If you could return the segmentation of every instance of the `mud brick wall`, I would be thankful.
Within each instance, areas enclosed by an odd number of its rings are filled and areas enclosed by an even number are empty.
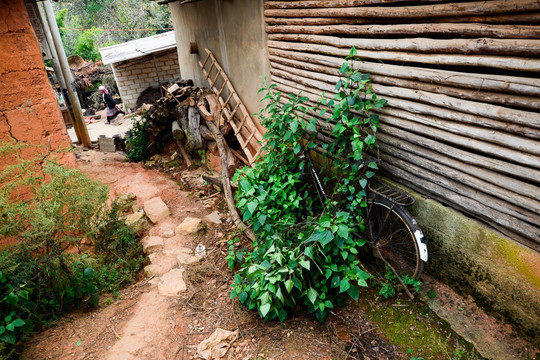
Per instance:
[[[125,62],[115,63],[112,67],[123,102],[126,109],[134,109],[139,96],[143,91],[149,87],[159,88],[159,82],[163,83],[180,78],[180,69],[176,52],[173,52],[156,58],[157,66],[159,73],[159,81],[156,71],[156,65],[153,59],[131,65]]]
[[[44,145],[50,144],[50,149],[66,148],[70,146],[70,142],[54,92],[47,77],[38,42],[30,22],[23,0],[1,0],[0,5],[0,143],[7,141],[23,142],[27,144]],[[75,156],[71,153],[64,156],[64,162],[72,166],[76,166]],[[0,161],[0,169],[11,161],[1,156]],[[33,156],[30,152],[26,156]]]

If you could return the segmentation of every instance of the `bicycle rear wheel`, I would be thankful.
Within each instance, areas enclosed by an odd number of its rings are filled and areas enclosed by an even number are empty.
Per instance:
[[[420,250],[420,242],[423,237],[421,230],[411,215],[401,206],[394,203],[386,198],[379,196],[374,196],[368,200],[369,218],[366,227],[366,234],[374,246],[375,250],[395,269],[402,278],[407,275],[411,278],[417,279],[422,271],[424,261],[421,256],[421,250],[425,251],[425,257],[427,260],[427,249],[424,244]],[[415,235],[421,238],[417,240]]]

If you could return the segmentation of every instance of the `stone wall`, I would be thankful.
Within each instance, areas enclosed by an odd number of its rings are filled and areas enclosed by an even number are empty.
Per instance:
[[[51,149],[65,148],[70,146],[70,142],[56,97],[47,77],[38,42],[31,25],[23,0],[5,0],[0,2],[0,142],[8,140],[37,145],[49,145]],[[72,166],[76,165],[75,156],[71,153],[64,156],[64,162]],[[0,168],[6,165],[9,160],[3,157],[0,160]]]
[[[142,91],[150,87],[159,88],[159,84],[158,77],[156,73],[156,66],[153,59],[133,65],[129,65],[125,62],[116,63],[112,65],[114,74],[122,99],[124,105],[126,109],[134,109],[138,98]],[[173,52],[156,58],[157,65],[159,72],[159,80],[163,83],[177,79],[180,79],[180,69],[176,52]]]

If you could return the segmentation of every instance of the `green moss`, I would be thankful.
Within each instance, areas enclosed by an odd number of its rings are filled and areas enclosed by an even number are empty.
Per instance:
[[[376,323],[384,334],[405,353],[409,351],[411,356],[419,357],[432,360],[483,359],[469,342],[464,340],[452,330],[447,322],[438,318],[427,306],[415,300],[403,299],[402,298],[387,300],[381,298],[377,299],[376,290],[370,288],[360,300],[360,306],[370,320]]]

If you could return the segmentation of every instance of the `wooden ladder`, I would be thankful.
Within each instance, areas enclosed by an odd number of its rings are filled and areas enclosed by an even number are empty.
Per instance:
[[[247,110],[224,71],[217,61],[212,52],[206,48],[207,55],[204,62],[198,61],[205,78],[216,95],[221,106],[225,120],[230,123],[232,128],[241,147],[245,154],[250,166],[254,162],[261,153],[264,130],[253,119]]]

